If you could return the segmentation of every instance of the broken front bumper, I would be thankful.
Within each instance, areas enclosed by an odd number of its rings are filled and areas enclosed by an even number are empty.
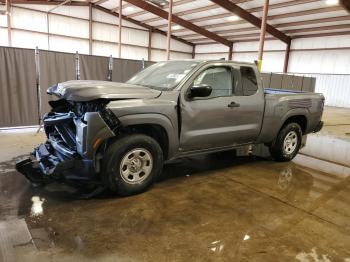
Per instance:
[[[45,116],[43,121],[46,134],[48,138],[47,142],[36,147],[30,157],[16,163],[16,169],[33,183],[40,183],[49,180],[60,180],[58,181],[77,180],[82,181],[93,180],[96,174],[96,169],[94,165],[94,150],[93,145],[98,141],[102,141],[109,137],[114,136],[114,134],[108,126],[105,121],[98,112],[87,112],[83,118],[77,118],[72,112],[64,114],[60,113],[51,113]]]
[[[23,174],[27,179],[34,183],[40,183],[54,180],[58,181],[77,180],[91,180],[94,174],[94,170],[93,165],[91,160],[85,160],[78,157],[77,156],[70,159],[61,159],[54,154],[52,146],[48,141],[47,143],[39,145],[30,156],[29,158],[20,161],[16,163],[16,170]]]

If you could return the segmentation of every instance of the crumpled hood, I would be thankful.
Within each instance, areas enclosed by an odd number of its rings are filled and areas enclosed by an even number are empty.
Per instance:
[[[124,99],[141,99],[154,98],[158,97],[161,93],[161,91],[156,90],[141,86],[134,85],[122,83],[103,81],[77,80],[73,80],[71,81],[63,82],[53,86],[48,89],[47,92],[48,94],[52,94],[64,99],[72,101],[89,101],[97,99],[109,99],[113,100]]]

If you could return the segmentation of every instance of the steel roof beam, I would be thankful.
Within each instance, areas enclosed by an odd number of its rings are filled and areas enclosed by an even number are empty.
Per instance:
[[[231,46],[232,45],[231,41],[228,40],[216,34],[198,26],[192,23],[177,16],[173,15],[172,16],[172,21],[177,24],[184,27],[197,33],[213,40],[227,46]],[[165,19],[168,19],[168,12],[164,10],[146,2],[142,0],[125,0],[128,2],[138,7]]]
[[[345,10],[350,14],[350,1],[348,0],[340,0],[340,3]]]
[[[192,14],[203,12],[210,10],[221,8],[215,4],[211,4],[206,6],[195,8],[174,13],[175,15],[180,16]],[[154,17],[156,18],[152,18],[144,20],[145,23],[155,22],[161,20],[159,17]],[[242,0],[240,1],[235,1],[236,4],[239,4],[251,1],[254,1],[252,0]],[[320,1],[318,0],[308,0],[311,1]],[[174,5],[175,7],[175,3],[178,3],[182,1],[177,1],[179,2],[175,2]],[[304,1],[306,0],[302,0]]]
[[[320,8],[294,12],[290,13],[285,13],[274,15],[268,17],[268,20],[278,19],[287,18],[298,16],[312,15],[315,14],[333,12],[339,11],[343,10],[343,8],[339,6],[333,6],[331,7],[324,7]],[[225,14],[220,14],[211,16],[207,16],[194,19],[191,20],[192,23],[197,23],[210,20],[216,19],[220,19],[228,17],[228,13],[223,13]],[[241,25],[242,21],[240,20],[238,21],[230,23],[232,24],[232,25],[240,23]],[[247,9],[246,11],[250,13],[253,12],[258,12],[251,9]],[[158,28],[162,28],[166,25],[160,25],[162,26],[158,26]],[[210,26],[206,26],[205,28],[210,28],[211,24]]]
[[[153,33],[158,33],[166,36],[167,34],[167,33],[152,26],[148,25],[136,20],[123,15],[122,18],[125,20],[142,27],[152,30]],[[117,13],[113,12],[112,11],[101,6],[96,5],[92,5],[95,7],[93,8],[99,9],[99,10],[117,17],[119,17]],[[193,43],[187,41],[181,38],[174,35],[171,35],[171,37],[175,40],[179,41],[188,45],[194,46],[193,45]]]
[[[173,6],[178,6],[180,5],[189,3],[193,1],[194,0],[179,0],[181,1],[177,1],[173,3]],[[140,12],[136,12],[129,15],[129,17],[134,17],[143,15],[149,13],[146,11],[138,11]],[[168,8],[169,6],[169,4],[165,4],[163,8]],[[144,21],[143,21],[143,22],[147,23]],[[157,18],[159,19],[158,16]]]
[[[328,23],[329,22],[348,21],[350,20],[350,16],[349,15],[345,15],[345,16],[334,17],[317,19],[300,21],[283,23],[279,24],[274,24],[275,29],[276,28],[281,28],[299,26]],[[244,32],[251,31],[255,31],[260,30],[255,27],[243,27],[245,28],[232,29],[228,29],[224,30],[216,31],[217,34],[222,35],[226,34]],[[187,34],[185,35],[181,35],[181,38],[186,39],[188,39],[199,36],[196,34]]]
[[[252,24],[257,27],[260,28],[262,23],[261,19],[253,15],[237,5],[227,0],[210,0],[213,2],[217,4],[223,8],[233,13]],[[291,40],[291,38],[282,32],[278,30],[272,26],[268,24],[266,24],[266,32],[286,43],[288,44]]]
[[[304,4],[312,2],[319,1],[320,0],[295,0],[295,1],[279,3],[277,4],[272,4],[269,6],[269,10],[282,8],[285,7],[298,5],[300,4]],[[237,20],[239,21],[225,22],[217,23],[209,25],[203,26],[203,27],[207,29],[221,27],[225,26],[243,24],[247,22],[244,20]],[[226,13],[222,14],[212,16],[208,16],[204,18],[208,19],[217,19],[226,18],[233,14],[230,13]],[[246,11],[250,13],[261,12],[263,9],[263,7],[254,7],[256,8],[247,9]],[[202,22],[203,17],[191,20],[189,21],[193,22]],[[182,32],[187,30],[185,29],[180,29],[176,30],[173,31],[177,32]],[[271,20],[271,16],[268,16],[268,20]],[[162,26],[158,26],[159,29],[165,25],[160,25]],[[143,22],[147,23],[147,20],[143,20]],[[292,14],[299,13],[297,12],[293,12]]]
[[[326,31],[343,30],[350,29],[350,24],[343,24],[341,25],[336,25],[326,26],[307,28],[286,30],[285,33],[292,34],[307,33],[318,32],[322,33],[322,31]],[[260,33],[248,33],[250,34],[231,35],[225,36],[230,40],[236,42],[237,39],[245,38],[250,37],[258,37]],[[206,40],[205,38],[200,38],[196,39],[190,39],[196,44],[198,44],[198,42],[202,42]],[[331,32],[335,34],[339,33],[338,34],[344,33],[341,31],[337,31],[339,32]],[[291,38],[298,38],[298,35],[294,35],[296,36],[291,36]],[[315,34],[310,34],[311,37]]]

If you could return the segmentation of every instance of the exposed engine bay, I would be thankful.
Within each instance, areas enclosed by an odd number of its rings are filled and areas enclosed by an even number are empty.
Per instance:
[[[30,160],[27,159],[17,164],[18,170],[22,170],[29,180],[38,183],[42,182],[45,178],[61,180],[92,180],[97,171],[95,167],[92,151],[96,149],[104,139],[118,134],[120,127],[120,123],[118,119],[106,106],[109,101],[105,99],[99,99],[91,101],[76,102],[63,99],[49,101],[52,110],[43,116],[43,122],[44,128],[47,138],[46,143],[39,145],[34,151]]]

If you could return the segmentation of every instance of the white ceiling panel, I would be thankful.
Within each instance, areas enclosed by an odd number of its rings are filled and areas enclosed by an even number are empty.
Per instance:
[[[159,27],[161,25],[166,25],[167,24],[167,20],[162,18],[160,20],[155,22],[150,23],[146,23],[148,24],[155,27]],[[163,26],[165,27],[167,26]]]
[[[264,1],[260,0],[255,0],[251,1],[248,1],[244,3],[238,5],[244,9],[249,9],[259,7],[264,5]],[[279,4],[280,3],[288,2],[288,0],[270,0],[269,3],[269,5]]]
[[[180,5],[173,6],[173,13],[176,13],[190,10],[207,6],[214,4],[210,1],[204,0],[197,1],[199,0],[195,1],[190,2],[192,3],[188,3]]]
[[[253,25],[249,23],[244,23],[246,24],[232,25],[224,26],[212,28],[210,28],[207,30],[214,32],[220,31],[224,30],[237,29],[249,28],[254,27]]]
[[[123,9],[122,11],[123,15],[127,15],[126,16],[136,13],[143,12],[144,10],[135,6],[130,6],[128,7]],[[138,17],[133,17],[139,19],[139,17],[142,17],[140,16],[136,16]],[[151,13],[146,13],[149,14]]]
[[[230,13],[226,10],[220,7],[217,8],[213,9],[210,9],[202,12],[194,13],[181,16],[184,19],[190,20],[199,18],[204,17],[206,17],[214,15],[226,13],[228,14]]]
[[[159,16],[157,16],[152,13],[147,12],[147,13],[137,16],[131,18],[141,21],[143,21],[147,19],[151,19],[157,17]]]
[[[330,7],[326,5],[324,1],[318,1],[320,2],[315,2],[303,4],[295,5],[281,8],[269,10],[269,15],[276,15],[289,13],[298,12],[309,10],[323,8],[328,7]]]
[[[283,31],[288,30],[300,29],[313,28],[329,26],[344,25],[349,25],[349,30],[350,28],[350,19],[349,20],[347,21],[331,22],[325,23],[312,24],[296,26],[288,27],[279,28],[277,29],[282,30],[283,28]],[[350,17],[349,15],[349,19]]]
[[[327,33],[342,32],[349,32],[350,30],[348,29],[340,29],[338,30],[330,30],[324,31],[320,30],[318,31],[310,32],[304,33],[306,32],[294,33],[288,35],[292,36],[305,35],[310,35],[322,33]]]
[[[260,30],[258,29],[254,29],[256,30],[251,30],[244,32],[239,32],[227,33],[219,34],[219,35],[224,37],[226,38],[228,36],[240,35],[249,34],[255,34],[253,33],[259,34],[260,32]]]
[[[300,16],[296,17],[291,17],[278,19],[270,20],[267,22],[272,25],[276,24],[292,22],[309,20],[322,19],[322,18],[335,17],[341,16],[348,15],[346,11],[335,11],[333,12],[321,13],[309,15]]]
[[[108,9],[112,9],[118,7],[118,0],[109,0],[100,4],[99,5],[103,7]]]

